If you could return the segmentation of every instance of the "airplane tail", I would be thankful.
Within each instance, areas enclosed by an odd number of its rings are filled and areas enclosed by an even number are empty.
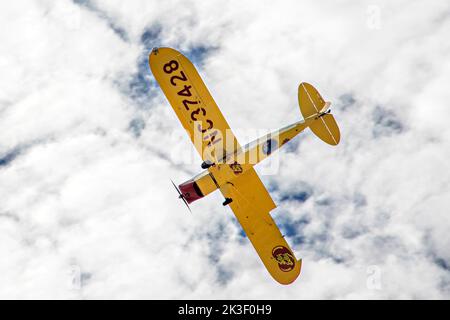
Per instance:
[[[324,101],[319,92],[310,84],[303,82],[299,85],[298,92],[298,97],[300,110],[305,120],[313,119],[309,126],[313,133],[323,141],[331,145],[337,145],[340,140],[340,133],[339,128],[335,120],[329,109],[330,103]]]

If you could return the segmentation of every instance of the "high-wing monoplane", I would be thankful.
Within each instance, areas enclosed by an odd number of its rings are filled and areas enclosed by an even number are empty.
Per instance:
[[[244,146],[240,145],[221,112],[194,66],[182,53],[170,48],[154,48],[148,57],[151,71],[203,160],[201,166],[204,171],[178,186],[179,196],[187,205],[219,189],[224,197],[223,205],[231,208],[269,273],[281,284],[290,284],[300,275],[302,260],[297,259],[270,214],[276,205],[253,167],[307,128],[323,141],[331,145],[338,145],[340,138],[340,132],[334,117],[330,113],[330,103],[325,101],[319,93],[311,84],[301,82],[298,88],[298,100],[303,119],[260,138]]]

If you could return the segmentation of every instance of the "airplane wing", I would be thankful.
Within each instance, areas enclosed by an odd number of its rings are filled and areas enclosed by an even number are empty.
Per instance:
[[[225,184],[221,189],[221,191],[225,197],[233,199],[230,206],[251,242],[265,266],[274,279],[282,284],[290,284],[299,276],[301,268],[301,260],[297,260],[289,246],[271,216],[270,211],[276,207],[271,197],[254,169],[250,169],[241,176],[233,180],[232,183]]]
[[[228,124],[225,119],[194,66],[186,57],[176,50],[169,48],[157,48],[152,51],[149,57],[149,63],[153,74],[178,117],[183,126],[188,133],[195,147],[204,161],[218,162],[217,160],[227,153],[233,152],[240,147]]]

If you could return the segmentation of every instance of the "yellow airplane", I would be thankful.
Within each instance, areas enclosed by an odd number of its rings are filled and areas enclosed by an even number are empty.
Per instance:
[[[299,106],[304,119],[265,136],[245,146],[241,147],[193,64],[182,53],[170,48],[154,48],[149,56],[149,65],[154,76],[203,160],[201,167],[206,170],[180,185],[178,191],[186,205],[205,196],[218,189],[225,198],[223,205],[229,205],[271,276],[281,284],[290,284],[300,275],[302,260],[297,259],[269,213],[277,207],[253,167],[308,127],[318,138],[331,145],[338,145],[340,138],[339,128],[329,109],[330,103],[325,101],[314,87],[307,83],[300,83],[298,90]]]

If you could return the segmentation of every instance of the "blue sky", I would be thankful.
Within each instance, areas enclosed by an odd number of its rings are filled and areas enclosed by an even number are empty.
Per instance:
[[[356,3],[349,1],[287,1],[282,5],[269,2],[128,1],[126,5],[119,1],[22,1],[0,4],[0,64],[1,72],[0,116],[0,254],[5,257],[0,264],[0,298],[277,298],[371,299],[388,298],[449,298],[450,235],[449,230],[450,183],[448,111],[450,72],[447,32],[450,22],[448,1],[436,1],[429,5],[419,1],[371,1]],[[191,216],[177,198],[169,179],[181,183],[200,171],[201,162],[153,78],[146,60],[153,46],[169,46],[178,49],[193,61],[242,145],[251,138],[249,132],[268,132],[301,119],[297,103],[297,85],[304,80],[314,85],[329,102],[342,131],[341,145],[333,148],[319,141],[308,129],[257,169],[278,207],[271,213],[298,257],[304,258],[301,277],[291,286],[280,286],[269,277],[229,208],[221,207],[222,197],[217,192],[193,204]],[[277,172],[264,170],[274,164]]]

